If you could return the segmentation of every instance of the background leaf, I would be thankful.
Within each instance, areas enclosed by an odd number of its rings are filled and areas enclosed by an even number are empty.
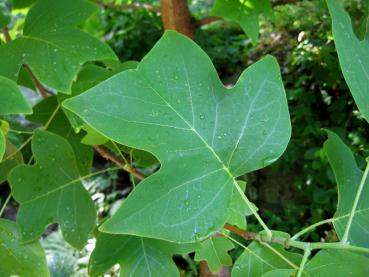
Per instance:
[[[194,256],[195,261],[201,261],[206,260],[209,266],[210,270],[214,273],[218,272],[222,266],[232,266],[232,259],[228,252],[230,250],[234,248],[233,244],[228,238],[222,237],[210,237],[201,243],[201,247],[196,251],[195,258]]]
[[[80,69],[82,64],[88,61],[95,60],[116,59],[115,55],[111,49],[97,39],[79,30],[75,26],[85,21],[92,13],[96,12],[96,6],[90,2],[85,0],[67,0],[63,1],[43,0],[39,0],[30,9],[27,15],[25,22],[22,36],[6,44],[0,45],[0,74],[11,79],[16,80],[22,64],[28,64],[34,74],[40,81],[48,86],[65,93],[70,93],[72,80]]]
[[[0,76],[0,103],[2,103],[0,106],[0,115],[17,114],[21,113],[22,114],[32,114],[32,109],[23,96],[21,92],[16,83],[9,79],[4,77]]]
[[[175,276],[179,276],[179,271],[172,259],[173,254],[184,254],[192,251],[198,246],[194,244],[177,244],[153,239],[124,235],[115,235],[100,233],[97,237],[96,246],[91,256],[89,267],[89,274],[93,276],[99,276],[103,274],[116,264],[120,264],[120,276],[127,276],[138,277],[145,276],[160,277],[165,276],[170,277]]]
[[[337,234],[340,239],[343,237],[356,194],[358,193],[358,189],[363,173],[359,168],[351,151],[341,140],[336,134],[328,130],[328,139],[324,144],[324,148],[327,154],[329,162],[335,175],[339,193],[337,209],[335,214],[333,223]],[[369,213],[369,180],[367,179],[360,197],[351,226],[348,236],[348,240],[351,244],[364,247],[369,247],[369,237],[362,234],[369,232],[369,223],[368,219]]]
[[[360,111],[367,121],[369,122],[369,66],[369,39],[359,40],[355,34],[352,28],[350,16],[336,0],[329,0],[327,1],[332,20],[332,26],[335,43],[342,71],[346,81]]]
[[[35,130],[32,142],[32,151],[37,162],[35,165],[22,165],[15,168],[10,174],[9,180],[14,198],[20,205],[17,216],[17,222],[21,228],[22,240],[29,241],[34,239],[41,235],[47,225],[54,222],[59,223],[65,240],[75,247],[81,249],[84,245],[89,234],[95,226],[96,214],[94,205],[88,193],[79,180],[79,174],[74,153],[71,147],[66,140],[55,134],[45,131]]]
[[[1,259],[0,276],[14,276],[45,277],[49,276],[49,274],[43,249],[38,241],[31,242],[27,244],[23,244],[20,240],[20,233],[17,226],[14,222],[0,218],[0,255]]]

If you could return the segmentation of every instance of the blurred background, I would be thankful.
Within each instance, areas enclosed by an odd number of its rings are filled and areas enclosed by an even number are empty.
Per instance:
[[[225,85],[233,85],[244,69],[266,54],[274,55],[279,61],[287,95],[292,124],[292,138],[284,155],[277,162],[266,168],[243,177],[247,182],[247,196],[260,208],[262,217],[272,229],[276,229],[290,233],[294,233],[315,222],[332,217],[335,210],[338,196],[335,181],[322,147],[326,137],[325,128],[335,130],[357,154],[357,160],[360,165],[364,165],[364,157],[368,156],[369,132],[357,109],[340,70],[331,32],[331,22],[325,2],[321,0],[284,1],[288,4],[280,4],[273,7],[275,18],[271,20],[264,17],[260,17],[260,39],[254,46],[238,24],[223,20],[218,20],[195,30],[194,39],[210,57]],[[121,61],[140,61],[153,46],[163,33],[160,12],[142,8],[128,9],[118,9],[119,5],[132,4],[132,1],[111,1],[102,2],[118,6],[103,8],[80,27],[81,28],[108,43],[118,55]],[[89,254],[93,248],[93,241],[81,252],[76,252],[63,241],[55,226],[51,226],[43,241],[45,247],[52,276],[87,276],[86,265]],[[129,175],[123,172],[114,172],[93,179],[85,183],[99,209],[100,220],[113,213],[130,190],[134,181]],[[357,36],[363,37],[368,13],[369,1],[361,0],[345,0],[345,6],[351,15]],[[148,175],[158,168],[156,161],[144,153],[137,153],[132,163],[143,173]],[[213,0],[195,0],[188,1],[191,14],[197,19],[207,16],[213,4]],[[330,225],[322,225],[304,239],[332,241],[336,239],[335,234]],[[196,276],[198,272],[197,265],[190,256],[175,259],[185,276]],[[14,35],[21,29],[27,9],[21,7],[12,11],[11,31]],[[11,202],[5,212],[5,217],[14,219],[17,207],[15,202]],[[94,164],[95,170],[107,167],[107,161],[96,155]],[[8,193],[8,186],[0,186],[1,204]],[[248,217],[248,230],[257,230],[253,217]],[[134,0],[138,3],[159,6],[159,1],[146,1]],[[22,136],[16,135],[12,142],[18,146],[22,144]],[[35,103],[39,99],[30,92],[29,97]],[[238,256],[237,248],[232,255]],[[113,270],[110,277],[116,274]],[[31,2],[26,0],[19,2]]]

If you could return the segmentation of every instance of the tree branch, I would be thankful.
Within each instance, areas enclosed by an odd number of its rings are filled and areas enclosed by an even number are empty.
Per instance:
[[[127,164],[122,161],[108,150],[101,146],[94,146],[93,148],[104,158],[111,161],[115,164],[121,167],[126,171],[134,176],[141,181],[146,178],[138,172],[128,164]]]
[[[137,3],[122,5],[110,4],[106,4],[104,3],[100,0],[96,0],[96,4],[101,7],[105,9],[120,10],[139,9],[141,9],[149,11],[160,12],[160,7],[146,4]]]

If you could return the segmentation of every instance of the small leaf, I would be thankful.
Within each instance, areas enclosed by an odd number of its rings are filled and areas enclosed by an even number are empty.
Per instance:
[[[2,162],[0,162],[0,184],[1,184],[6,181],[11,170],[18,165],[23,164],[23,157],[21,151],[17,152],[17,148],[8,140],[6,140],[6,143],[5,154]]]
[[[247,226],[246,221],[246,216],[249,216],[253,214],[252,210],[248,207],[236,189],[234,189],[231,202],[229,208],[229,214],[230,214],[228,219],[227,222],[232,225],[237,226],[242,229],[246,229]],[[244,192],[246,188],[246,182],[242,181],[238,181],[239,186],[241,187]],[[251,203],[252,204],[255,211],[259,210],[258,209],[255,205]]]
[[[79,174],[74,153],[71,147],[66,140],[55,134],[45,131],[35,130],[32,142],[32,151],[37,162],[35,165],[21,165],[12,170],[9,177],[9,180],[14,198],[20,205],[17,216],[17,222],[20,227],[23,241],[29,241],[34,239],[41,235],[47,225],[54,222],[59,223],[65,240],[75,247],[81,249],[84,245],[89,234],[95,226],[95,219],[96,213],[94,205],[88,193],[79,180]]]
[[[369,258],[344,250],[320,250],[313,258],[305,267],[305,271],[309,276],[320,277],[333,276],[337,277],[358,276],[368,276],[369,268]]]
[[[17,226],[14,222],[0,218],[0,255],[1,259],[0,276],[11,276],[44,277],[49,276],[47,265],[44,252],[38,240],[27,244],[21,243],[19,231]]]
[[[71,127],[68,120],[62,110],[58,108],[58,104],[56,96],[45,98],[34,107],[34,113],[26,118],[32,122],[44,125],[48,122],[53,113],[58,109],[48,127],[48,130],[63,137],[68,140],[69,143],[72,147],[76,157],[77,161],[77,165],[82,176],[89,174],[91,170],[93,157],[93,151],[91,147],[80,143],[84,136],[83,133],[76,134]]]
[[[17,114],[21,113],[22,114],[32,114],[32,109],[23,96],[20,90],[15,82],[7,78],[0,76],[0,103],[2,103],[0,106],[0,115]]]
[[[1,162],[5,153],[6,145],[6,138],[2,130],[0,128],[0,162]]]
[[[335,175],[339,193],[337,209],[334,218],[333,224],[339,238],[341,239],[344,234],[356,195],[359,193],[358,189],[363,173],[359,168],[351,151],[341,140],[336,134],[328,130],[328,139],[324,144],[324,149],[327,154],[329,162]],[[356,209],[348,236],[348,240],[351,244],[363,247],[369,247],[369,237],[364,235],[363,232],[368,233],[369,231],[369,180],[367,179],[365,183]]]
[[[340,63],[343,74],[358,107],[361,113],[369,123],[369,66],[369,39],[359,40],[355,34],[352,28],[350,16],[338,2],[337,0],[329,0],[327,1],[332,20],[333,34]]]
[[[262,12],[271,17],[273,17],[273,12],[271,4],[269,0],[216,0],[211,12],[212,15],[223,17],[239,24],[247,35],[251,38],[252,42],[255,44],[257,43],[259,34],[259,16]]]
[[[70,93],[71,85],[72,81],[84,62],[94,60],[117,59],[113,52],[108,46],[97,39],[79,30],[75,26],[85,21],[92,13],[96,12],[96,6],[90,2],[85,0],[65,0],[61,1],[49,0],[38,0],[30,9],[26,18],[23,31],[23,35],[6,44],[0,46],[0,74],[14,80],[16,80],[22,64],[27,64],[35,75],[41,82],[54,89],[66,93]]]
[[[224,88],[208,56],[191,39],[172,31],[167,31],[136,69],[122,72],[80,95],[64,102],[64,107],[74,112],[87,123],[110,139],[124,145],[150,152],[160,160],[161,166],[159,171],[143,181],[129,196],[115,215],[103,224],[100,228],[104,232],[136,235],[178,242],[191,242],[204,239],[221,228],[229,216],[228,209],[236,177],[269,165],[277,159],[284,151],[290,138],[290,123],[286,98],[277,62],[269,55],[246,70],[232,89]]]
[[[218,272],[222,266],[232,266],[232,259],[228,252],[230,250],[234,248],[233,243],[228,239],[224,237],[210,237],[201,243],[201,247],[196,251],[195,257],[195,261],[199,261],[206,260],[209,266],[210,270],[214,273]]]
[[[236,261],[233,267],[232,272],[232,277],[260,277],[265,273],[272,270],[277,269],[293,269],[291,265],[270,249],[266,247],[255,241],[254,241],[245,249],[243,253]],[[269,245],[288,259],[297,266],[299,265],[302,257],[301,255],[284,250],[282,245]]]
[[[164,241],[133,236],[123,235],[115,235],[100,233],[97,237],[96,246],[91,256],[89,264],[89,274],[92,276],[101,276],[112,267],[116,264],[120,265],[121,276],[142,277],[140,276],[162,277],[166,276],[169,277],[179,276],[178,269],[171,257],[175,254],[184,254],[192,251],[198,247],[194,244],[181,244],[171,243]]]

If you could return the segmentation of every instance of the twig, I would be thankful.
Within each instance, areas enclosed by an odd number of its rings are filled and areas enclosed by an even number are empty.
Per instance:
[[[297,239],[306,233],[310,232],[310,231],[315,229],[316,227],[329,223],[331,223],[335,220],[332,218],[324,220],[323,220],[311,225],[300,231],[291,237],[291,240],[295,240]]]
[[[0,217],[2,216],[3,212],[4,212],[6,207],[12,196],[12,192],[11,194],[10,192],[4,203],[0,211]]]
[[[128,164],[127,164],[122,161],[117,157],[111,153],[106,149],[101,146],[94,146],[94,149],[104,158],[111,161],[122,168],[123,169],[133,175],[138,179],[141,180],[145,179],[145,176],[142,175],[133,168]]]
[[[222,19],[221,17],[215,16],[209,16],[205,17],[201,19],[196,21],[194,24],[196,28],[218,21]]]
[[[255,238],[257,234],[249,231],[243,230],[235,226],[231,225],[227,223],[224,226],[224,228],[242,237],[247,240],[251,240],[255,239]]]
[[[120,10],[139,9],[143,9],[149,11],[161,12],[160,11],[160,7],[147,4],[137,3],[128,4],[124,5],[108,4],[101,2],[103,1],[97,0],[96,0],[96,4],[101,7],[105,9]]]
[[[8,28],[6,26],[4,29],[3,27],[3,32],[5,39],[6,43],[8,43],[12,40],[11,39]]]

